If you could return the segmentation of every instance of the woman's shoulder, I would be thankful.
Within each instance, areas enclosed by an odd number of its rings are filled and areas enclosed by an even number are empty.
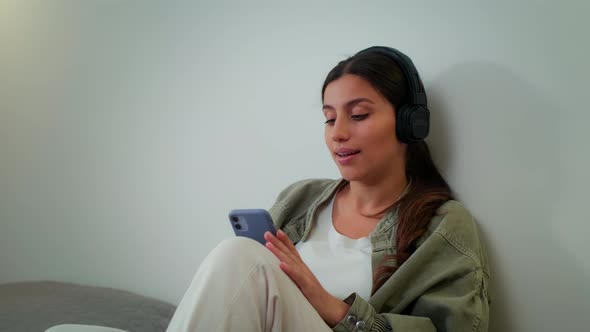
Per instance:
[[[421,242],[424,243],[431,235],[436,234],[464,255],[470,256],[475,261],[483,266],[487,266],[487,260],[484,245],[476,222],[471,212],[461,203],[455,200],[449,200],[441,205],[437,210],[430,223],[428,233]]]
[[[472,214],[461,202],[454,200],[449,200],[441,205],[437,210],[436,213],[431,222],[431,226],[435,226],[435,231],[451,235],[458,238],[463,239],[472,237],[477,231],[477,226],[474,218]]]
[[[278,201],[291,197],[304,196],[323,194],[323,193],[337,185],[341,180],[333,179],[303,179],[292,183],[282,190],[279,194],[277,200]]]
[[[327,179],[305,179],[294,182],[281,191],[279,194],[270,210],[271,214],[274,217],[280,214],[286,214],[289,216],[296,214],[300,214],[308,209],[319,199],[331,193],[334,188],[339,184],[341,180]]]

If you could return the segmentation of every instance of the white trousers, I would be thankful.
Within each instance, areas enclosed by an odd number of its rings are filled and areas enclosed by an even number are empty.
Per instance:
[[[73,324],[61,324],[63,325],[58,325],[45,330],[45,332],[128,332],[126,331],[114,328],[98,326],[89,325]]]
[[[202,262],[169,325],[167,332],[206,331],[210,332],[231,331],[299,332],[304,331],[332,331],[294,283],[279,267],[279,260],[266,248],[256,241],[241,237],[236,237],[221,242]]]

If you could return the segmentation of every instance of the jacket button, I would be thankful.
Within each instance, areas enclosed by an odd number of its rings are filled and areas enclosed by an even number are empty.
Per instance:
[[[346,320],[349,324],[354,325],[357,323],[357,317],[353,315],[349,315],[346,319]]]
[[[365,322],[361,320],[362,321],[358,321],[355,326],[358,331],[363,331],[365,327]]]

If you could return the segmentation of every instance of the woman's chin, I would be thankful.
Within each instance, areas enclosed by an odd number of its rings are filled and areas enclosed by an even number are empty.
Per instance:
[[[340,173],[342,178],[350,182],[353,181],[359,181],[363,179],[364,177],[361,173],[355,170],[348,169],[342,170],[344,169],[340,169]]]

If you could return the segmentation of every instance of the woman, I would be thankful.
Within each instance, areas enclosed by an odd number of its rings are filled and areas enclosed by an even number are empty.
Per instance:
[[[410,59],[397,50],[384,47],[371,47],[341,62],[328,75],[322,88],[323,112],[326,119],[325,142],[342,175],[340,180],[306,180],[295,183],[283,191],[270,211],[278,230],[276,237],[266,232],[266,248],[249,239],[235,238],[223,242],[204,260],[170,324],[169,331],[487,331],[489,306],[487,261],[473,219],[467,210],[454,200],[450,188],[434,165],[424,138],[428,131],[428,113],[425,94],[418,75]]]

